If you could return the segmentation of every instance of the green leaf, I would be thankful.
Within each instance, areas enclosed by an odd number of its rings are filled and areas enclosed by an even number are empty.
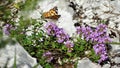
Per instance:
[[[25,12],[25,10],[29,10],[34,9],[38,1],[39,0],[27,0],[24,2],[26,3],[22,5],[21,7]],[[29,7],[28,8],[28,6],[29,6]]]
[[[45,68],[53,68],[48,62],[46,65],[45,63]]]
[[[67,54],[70,58],[72,55],[72,53],[71,52],[67,52]]]
[[[16,49],[15,47],[15,51],[14,60],[14,66],[12,67],[17,68],[16,61]]]
[[[66,50],[66,48],[63,44],[62,49],[62,50]]]
[[[84,46],[82,44],[79,49],[81,51],[85,50],[84,49]]]
[[[56,43],[52,42],[52,47],[54,48],[58,45]]]

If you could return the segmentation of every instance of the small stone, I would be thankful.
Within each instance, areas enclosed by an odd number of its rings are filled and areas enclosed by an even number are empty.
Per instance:
[[[83,58],[83,59],[78,61],[77,68],[101,68],[101,66],[95,63],[94,63],[87,58]]]
[[[105,66],[104,64],[102,68],[110,68],[111,65],[109,64],[105,64]]]
[[[120,45],[111,45],[112,47],[112,51],[110,52],[116,53],[120,53]]]
[[[119,67],[116,65],[115,65],[110,68],[120,68],[120,67]]]
[[[116,63],[120,63],[120,57],[115,57],[113,61]]]

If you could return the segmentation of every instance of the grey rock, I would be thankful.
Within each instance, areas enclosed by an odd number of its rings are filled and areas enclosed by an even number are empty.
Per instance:
[[[0,68],[4,68],[6,66],[8,68],[13,68],[15,59],[16,56],[16,64],[17,68],[33,68],[36,64],[37,66],[37,63],[36,58],[31,57],[27,52],[19,43],[14,40],[10,39],[6,39],[2,38],[1,40],[0,38],[0,43],[1,43],[7,40],[9,42],[6,42],[6,45],[4,47],[0,48]],[[38,68],[42,68],[39,64],[37,67]],[[3,44],[0,44],[1,47]],[[15,43],[10,43],[13,42]]]
[[[115,65],[110,68],[120,68],[120,67],[119,67]]]
[[[101,68],[101,66],[95,63],[94,63],[87,58],[83,58],[83,59],[78,61],[77,68]]]
[[[120,54],[120,45],[112,45],[111,44],[112,48],[111,54]]]
[[[112,68],[120,68],[119,63],[120,65],[120,45],[116,45],[118,44],[114,45],[116,44],[112,45],[114,44],[110,45],[112,46],[112,48],[110,52],[110,56],[112,56],[110,58],[112,63],[113,63],[115,64],[110,67]]]
[[[113,61],[116,63],[120,63],[120,57],[115,57]]]
[[[110,68],[111,65],[109,64],[105,64],[105,66],[104,64],[102,68]]]

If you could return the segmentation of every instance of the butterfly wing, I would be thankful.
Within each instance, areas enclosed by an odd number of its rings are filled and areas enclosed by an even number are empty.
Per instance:
[[[49,10],[48,12],[44,12],[42,16],[45,18],[50,19],[57,19],[61,16],[59,15],[58,14],[57,9],[58,11],[57,7],[53,7],[55,8]]]

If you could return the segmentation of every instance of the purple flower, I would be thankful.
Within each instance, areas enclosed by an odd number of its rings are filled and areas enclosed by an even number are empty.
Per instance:
[[[90,40],[93,42],[99,41],[98,40],[98,36],[99,36],[97,32],[91,32],[90,36]]]
[[[105,37],[99,37],[101,36],[97,37],[97,42],[100,43],[105,43],[104,38]]]
[[[111,40],[109,36],[105,35],[106,36],[99,36],[95,38],[94,39],[95,42],[100,43],[104,43],[111,42]]]
[[[53,35],[53,37],[58,29],[57,25],[51,22],[50,22],[45,25],[46,33],[49,35]]]
[[[81,34],[82,33],[82,29],[79,25],[77,28],[76,26],[76,32],[77,34]]]
[[[87,41],[90,40],[91,37],[90,36],[91,33],[93,32],[91,28],[87,26],[87,27],[82,26],[81,28],[80,26],[76,27],[77,32],[76,30],[77,34],[80,34],[80,36],[84,36],[84,37]]]
[[[58,43],[62,43],[68,40],[69,40],[70,37],[69,36],[62,28],[58,28],[57,25],[56,25],[53,23],[50,22],[45,25],[46,32],[49,36],[50,35],[57,37],[57,41]]]
[[[67,48],[70,48],[74,46],[74,45],[71,41],[68,41],[64,42],[64,43]]]
[[[51,62],[53,59],[52,53],[48,51],[44,53],[43,56],[44,57],[46,58],[46,62]]]
[[[64,42],[65,41],[69,40],[69,35],[66,33],[65,33],[63,29],[60,29],[60,30],[56,32],[57,42],[60,43]]]
[[[104,51],[106,50],[105,45],[103,44],[97,44],[93,46],[93,48],[96,54],[100,54]]]
[[[87,26],[85,32],[84,30],[83,34],[86,40],[87,41],[91,39],[91,36],[90,36],[92,32],[93,32],[91,28]]]
[[[101,59],[97,61],[100,63],[102,63],[100,62],[107,60],[105,59],[109,59],[108,58],[107,54],[101,54],[100,58]]]
[[[104,36],[104,42],[112,42],[112,41],[109,36],[105,35],[107,36]]]
[[[73,47],[74,47],[74,46],[73,42],[69,41],[65,41],[67,42],[64,42],[65,46],[68,48],[68,52],[71,52]]]
[[[81,27],[83,26],[79,27],[76,27],[77,31],[76,31],[78,35],[79,33],[81,37],[82,35],[86,41],[92,41],[90,42],[94,44],[93,48],[96,54],[98,55],[98,53],[101,57],[102,58],[98,61],[104,61],[107,57],[107,55],[105,43],[110,42],[111,42],[111,40],[109,36],[108,37],[106,31],[107,33],[107,26],[103,24],[99,24],[96,28],[97,29],[91,29],[91,28],[87,26],[88,27]]]
[[[82,33],[86,32],[86,27],[82,26],[77,26],[76,29],[76,33],[79,34],[84,34]]]
[[[96,29],[95,32],[97,32],[99,35],[103,34],[107,32],[107,26],[103,24],[99,24]]]
[[[92,32],[93,32],[91,28],[87,26],[85,30],[84,31],[85,36],[86,35],[90,35],[91,33]]]
[[[100,64],[101,62],[106,60],[108,58],[105,46],[105,44],[97,44],[93,46],[93,48],[96,54],[98,55],[99,53],[100,57],[100,61],[99,59],[98,61]]]
[[[12,25],[10,24],[6,24],[3,29],[3,32],[7,35],[11,34],[10,33],[10,29],[11,31]]]

